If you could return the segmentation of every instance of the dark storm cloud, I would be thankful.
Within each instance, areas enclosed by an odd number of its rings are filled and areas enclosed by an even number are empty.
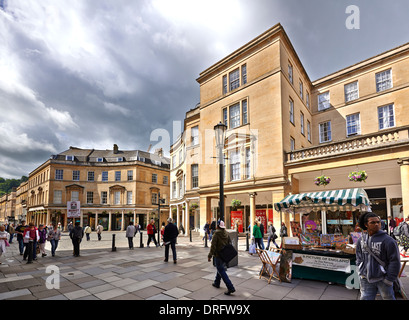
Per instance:
[[[350,31],[345,26],[347,1],[309,0],[257,0],[253,1],[231,0],[218,1],[172,0],[133,1],[129,0],[69,1],[62,0],[34,1],[17,0],[0,2],[0,53],[0,176],[17,177],[27,174],[49,158],[51,154],[62,152],[72,146],[85,148],[110,149],[115,142],[122,149],[145,149],[158,143],[150,140],[152,132],[161,128],[168,134],[167,146],[174,141],[173,122],[178,121],[182,123],[187,110],[194,108],[199,101],[199,86],[195,80],[201,72],[279,22],[283,25],[312,81],[408,41],[407,1],[354,1],[361,11],[361,29]]]

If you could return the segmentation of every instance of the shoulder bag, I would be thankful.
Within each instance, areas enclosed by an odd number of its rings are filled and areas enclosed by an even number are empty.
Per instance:
[[[236,257],[238,253],[236,249],[233,246],[229,237],[229,243],[227,244],[220,250],[219,255],[220,259],[221,259],[227,264],[234,258]]]

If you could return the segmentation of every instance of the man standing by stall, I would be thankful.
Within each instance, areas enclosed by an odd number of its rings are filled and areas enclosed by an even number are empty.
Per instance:
[[[361,239],[357,242],[356,253],[356,264],[359,269],[360,281],[361,300],[374,300],[378,291],[379,291],[383,300],[395,300],[393,287],[393,283],[397,280],[400,269],[400,256],[398,247],[396,241],[392,238],[383,230],[381,230],[381,220],[375,213],[366,213],[361,216],[360,221],[360,227],[368,232],[363,232]]]

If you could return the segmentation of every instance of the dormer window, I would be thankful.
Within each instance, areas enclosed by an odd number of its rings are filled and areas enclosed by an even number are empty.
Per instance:
[[[117,162],[123,162],[124,161],[123,157],[118,157],[117,160]]]
[[[66,155],[66,161],[74,161],[74,156],[70,155]]]

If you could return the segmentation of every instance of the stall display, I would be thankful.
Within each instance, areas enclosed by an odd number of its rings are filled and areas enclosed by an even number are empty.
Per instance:
[[[344,284],[353,271],[352,267],[356,263],[355,246],[361,235],[354,226],[357,219],[362,212],[366,212],[371,210],[368,196],[363,188],[335,190],[290,195],[274,205],[276,210],[280,211],[281,219],[283,213],[292,215],[294,221],[291,221],[291,229],[293,237],[299,239],[299,244],[295,246],[284,243],[283,248],[292,249],[292,278],[300,278],[325,281]],[[300,214],[299,221],[295,221],[296,214]]]

